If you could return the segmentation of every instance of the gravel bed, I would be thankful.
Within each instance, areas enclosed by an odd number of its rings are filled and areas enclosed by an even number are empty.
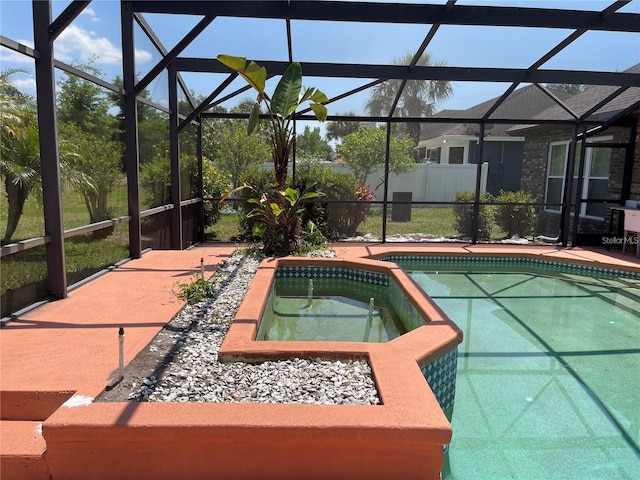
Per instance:
[[[236,253],[223,263],[211,280],[216,286],[217,296],[195,304],[186,305],[141,354],[138,366],[135,359],[125,371],[125,378],[101,395],[96,401],[203,402],[233,402],[376,405],[380,403],[370,367],[365,360],[351,360],[295,359],[254,363],[237,362],[223,363],[218,361],[218,352],[230,325],[260,262],[258,257]],[[141,366],[148,369],[146,374],[140,375]],[[313,256],[331,256],[326,253],[317,253]]]

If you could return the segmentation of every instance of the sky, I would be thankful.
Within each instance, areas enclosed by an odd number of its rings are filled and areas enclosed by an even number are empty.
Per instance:
[[[394,25],[292,21],[293,59],[301,62],[304,75],[304,62],[369,63],[385,64],[416,49],[429,31],[430,25]],[[570,34],[571,30],[446,26],[441,27],[427,49],[433,59],[457,67],[504,67],[527,68]],[[108,82],[122,75],[120,22],[119,17],[120,2],[116,0],[94,0],[54,42],[55,59],[68,63],[93,61]],[[237,19],[218,17],[180,56],[213,58],[220,53],[234,54],[257,60],[287,60],[286,31],[285,22],[281,20]],[[540,68],[547,69],[622,71],[640,62],[640,34],[588,32]],[[0,0],[0,35],[33,47],[33,31],[30,0]],[[464,109],[502,94],[509,85],[474,82],[453,82],[453,96],[437,105],[437,109]],[[144,16],[168,51],[202,18],[195,16],[171,16],[148,14]],[[611,4],[609,0],[458,0],[457,5],[472,4],[600,10]],[[34,61],[0,46],[0,69],[23,68],[27,72],[13,77],[15,86],[26,92],[35,94]],[[161,57],[139,28],[135,33],[136,69],[140,76],[146,74]],[[368,79],[328,79],[304,77],[304,85],[318,87],[331,97],[368,83]],[[227,75],[183,73],[184,78],[189,88],[199,95],[208,96]],[[369,91],[330,104],[329,114],[351,112],[364,115]],[[155,103],[167,105],[167,75],[160,75],[148,88]],[[640,0],[634,0],[619,11],[640,13]],[[68,1],[53,1],[53,18],[66,8]],[[224,93],[232,91],[244,85],[239,78]],[[425,3],[443,4],[446,0],[431,0]],[[267,91],[275,85],[274,80],[267,84]],[[224,106],[232,107],[236,100]]]

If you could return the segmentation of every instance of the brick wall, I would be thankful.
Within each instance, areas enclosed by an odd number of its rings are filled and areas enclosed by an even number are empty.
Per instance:
[[[551,142],[570,140],[573,133],[573,127],[548,126],[525,132],[526,139],[524,145],[522,168],[522,189],[532,194],[537,202],[544,202],[545,194],[549,150]],[[612,200],[606,206],[618,205],[620,201],[623,178],[626,149],[613,149],[611,158],[609,183],[606,198]],[[548,212],[541,209],[536,228],[536,234],[552,236],[558,235],[560,227],[560,213]],[[597,220],[585,218],[580,218],[579,233],[605,234],[608,230],[610,212],[607,210],[604,220]],[[636,133],[636,144],[631,194],[632,199],[640,197],[640,124]],[[630,141],[630,130],[625,127],[612,127],[596,136],[613,136],[611,142],[617,143]]]
[[[554,127],[552,128],[541,128],[525,133],[525,139],[523,151],[522,173],[521,186],[522,190],[531,193],[534,197],[536,202],[543,202],[545,198],[545,192],[546,176],[550,142],[566,140],[571,138],[573,129],[564,127]]]

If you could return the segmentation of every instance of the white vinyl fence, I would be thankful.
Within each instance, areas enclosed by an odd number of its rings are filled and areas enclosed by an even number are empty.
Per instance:
[[[475,192],[476,187],[477,165],[473,164],[453,165],[427,164],[417,164],[415,170],[405,174],[390,174],[388,200],[393,200],[393,192],[412,192],[412,201],[419,202],[454,202],[456,192],[464,190]],[[366,183],[373,189],[382,182],[383,171],[368,175]],[[480,184],[481,192],[486,191],[488,165],[485,161],[481,168],[481,180]],[[349,166],[330,164],[338,173],[352,173]],[[374,192],[376,200],[382,201],[384,194],[384,186],[380,185]]]
[[[422,163],[416,165],[413,171],[403,174],[390,174],[388,200],[392,201],[394,192],[412,192],[411,200],[415,202],[454,202],[456,192],[465,190],[475,192],[476,182],[477,164],[466,164],[458,165]],[[377,201],[384,201],[383,171],[380,170],[372,174],[368,175],[365,183],[371,187]],[[486,191],[488,168],[488,163],[482,163],[480,189],[482,193]],[[338,173],[354,173],[348,166],[326,162],[324,165],[331,167]],[[265,163],[263,167],[268,170],[273,168],[272,163]]]

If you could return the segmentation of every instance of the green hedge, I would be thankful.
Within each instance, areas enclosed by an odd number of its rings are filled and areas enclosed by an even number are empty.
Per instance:
[[[499,195],[496,200],[501,205],[496,205],[494,217],[495,223],[510,237],[517,235],[524,237],[531,235],[534,231],[536,216],[535,208],[531,205],[516,205],[519,203],[533,203],[535,200],[532,195],[521,190],[516,192],[506,191],[501,190]]]
[[[455,196],[455,202],[458,202],[453,205],[454,223],[454,228],[460,233],[462,237],[473,237],[473,225],[475,193],[470,191],[458,191]],[[482,203],[493,201],[491,193],[485,192],[480,195],[480,203],[478,215],[478,238],[487,240],[490,236],[492,223],[492,207]]]

